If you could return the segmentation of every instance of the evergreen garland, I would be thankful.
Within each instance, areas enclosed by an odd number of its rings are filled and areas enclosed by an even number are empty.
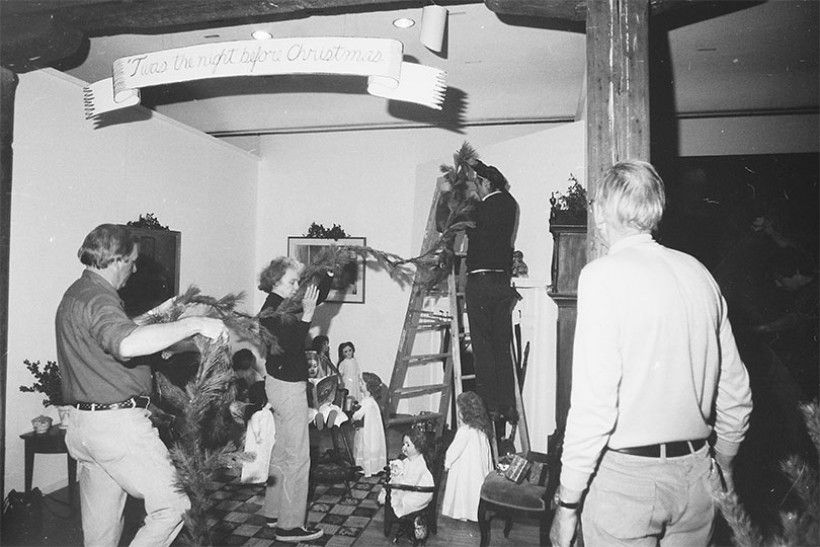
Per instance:
[[[201,355],[197,373],[183,389],[175,385],[160,371],[156,376],[159,391],[172,416],[170,457],[177,470],[177,487],[188,495],[192,506],[185,516],[185,540],[194,545],[212,545],[207,518],[209,502],[207,489],[217,472],[226,467],[236,467],[249,458],[237,448],[239,439],[233,438],[234,424],[243,425],[241,403],[236,402],[236,390],[228,340],[223,338],[214,341],[197,334],[192,341]],[[231,294],[219,299],[201,295],[197,287],[190,287],[184,294],[178,297],[168,306],[146,315],[145,324],[172,322],[188,316],[205,316],[221,319],[234,336],[262,347],[271,340],[270,334],[259,325],[258,318],[237,312],[234,307],[242,300],[242,294]]]
[[[781,532],[768,539],[753,522],[734,492],[724,492],[718,481],[713,481],[713,497],[733,533],[733,543],[739,547],[770,547],[820,545],[820,489],[817,468],[808,463],[802,456],[794,455],[781,462],[781,471],[790,479],[791,489],[797,496],[800,510],[780,512]],[[799,406],[817,455],[820,451],[820,405],[816,401]]]

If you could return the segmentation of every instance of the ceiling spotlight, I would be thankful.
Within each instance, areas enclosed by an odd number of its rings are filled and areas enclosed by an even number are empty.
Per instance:
[[[251,35],[253,39],[258,40],[267,40],[272,38],[272,34],[270,32],[263,30],[254,30]]]
[[[396,27],[402,29],[410,28],[415,25],[415,21],[410,18],[405,17],[399,18],[394,20],[392,24]]]

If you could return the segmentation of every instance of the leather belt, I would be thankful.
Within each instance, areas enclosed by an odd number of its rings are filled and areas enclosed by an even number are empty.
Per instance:
[[[112,403],[103,403],[81,402],[74,403],[72,406],[80,410],[89,411],[97,411],[123,409],[136,408],[147,408],[150,403],[150,397],[146,396],[134,396],[124,401]]]
[[[472,271],[468,272],[468,275],[472,276],[495,275],[505,275],[509,276],[510,274],[502,270],[484,270],[480,271]]]
[[[706,443],[706,439],[699,439],[690,441],[679,441],[649,445],[616,449],[610,449],[616,452],[637,456],[658,458],[662,455],[661,447],[665,445],[667,458],[684,456],[697,451],[701,449]]]

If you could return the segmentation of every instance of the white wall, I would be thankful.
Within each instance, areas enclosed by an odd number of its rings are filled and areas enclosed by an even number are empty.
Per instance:
[[[152,212],[162,224],[182,232],[180,289],[196,283],[206,295],[220,296],[232,292],[252,290],[255,264],[253,240],[258,159],[246,152],[140,107],[123,116],[134,121],[97,129],[83,117],[82,82],[50,69],[21,75],[15,105],[15,120],[10,262],[9,339],[6,414],[6,490],[23,488],[23,444],[17,435],[31,430],[31,418],[45,412],[56,419],[56,410],[42,408],[40,394],[20,393],[17,386],[34,381],[23,365],[23,360],[56,360],[53,317],[63,292],[83,269],[75,254],[85,235],[97,224],[107,222],[124,223]],[[66,468],[64,455],[36,455],[33,484],[47,491],[66,484]]]

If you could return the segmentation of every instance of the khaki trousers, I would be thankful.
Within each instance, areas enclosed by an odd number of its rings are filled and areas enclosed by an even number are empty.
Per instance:
[[[144,500],[146,513],[144,524],[138,531],[130,546],[169,546],[181,529],[183,516],[190,507],[188,497],[176,488],[177,477],[166,448],[149,419],[150,411],[136,408],[132,409],[93,411],[71,410],[66,433],[66,444],[70,455],[78,461],[83,533],[85,546],[117,547],[123,528],[123,509],[128,495]]]
[[[632,546],[695,547],[708,545],[712,534],[715,506],[711,496],[710,477],[713,465],[706,445],[693,454],[672,458],[657,458],[628,455],[612,451],[605,451],[598,471],[592,481],[581,515],[584,541],[588,547],[607,546]]]

